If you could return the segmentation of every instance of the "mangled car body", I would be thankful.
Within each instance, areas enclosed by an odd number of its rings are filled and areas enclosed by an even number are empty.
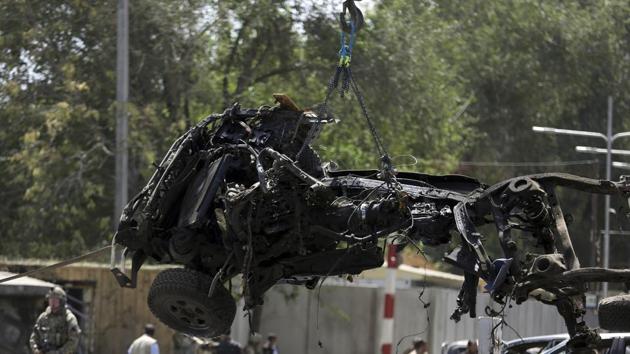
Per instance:
[[[458,320],[465,312],[474,317],[476,295],[480,278],[496,301],[503,303],[511,299],[519,303],[532,297],[557,307],[576,343],[593,341],[596,335],[581,322],[585,284],[594,281],[630,282],[630,271],[580,267],[556,193],[558,186],[595,193],[628,195],[630,183],[588,179],[566,174],[542,174],[517,177],[489,187],[470,177],[455,175],[438,176],[407,172],[390,175],[381,171],[331,171],[325,168],[310,144],[322,127],[334,120],[328,116],[298,109],[290,103],[274,107],[243,109],[236,105],[222,114],[211,115],[175,141],[144,189],[127,205],[114,240],[112,256],[113,270],[121,286],[134,287],[136,274],[147,257],[162,263],[181,264],[183,268],[165,270],[156,277],[149,294],[149,307],[159,319],[176,330],[196,335],[215,336],[229,329],[235,313],[235,301],[223,284],[236,275],[242,274],[245,308],[262,304],[262,296],[271,286],[281,281],[313,288],[325,276],[357,273],[383,264],[383,239],[405,244],[420,241],[429,246],[449,243],[454,236],[459,244],[444,260],[464,270],[465,280],[452,318]],[[487,224],[495,224],[503,252],[502,257],[492,258],[485,250],[478,227]],[[512,236],[515,230],[529,233],[536,241],[536,248],[522,249]],[[132,259],[131,275],[127,276],[122,266],[123,254]]]

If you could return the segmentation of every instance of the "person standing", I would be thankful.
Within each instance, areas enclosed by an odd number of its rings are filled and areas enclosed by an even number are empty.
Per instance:
[[[277,346],[277,335],[274,333],[269,333],[267,339],[266,343],[263,345],[263,349],[262,353],[265,354],[279,354]]]
[[[466,352],[464,353],[469,354],[478,354],[478,344],[476,340],[469,340],[467,344]]]
[[[218,344],[214,348],[216,354],[242,354],[242,348],[240,344],[236,341],[232,340],[229,331],[228,333],[220,335]]]
[[[78,346],[81,332],[76,318],[66,306],[67,296],[64,290],[60,286],[55,286],[47,293],[48,306],[44,312],[38,317],[29,341],[31,349],[35,354],[72,354],[76,353]]]
[[[413,350],[410,351],[409,354],[426,354],[428,351],[428,346],[426,342],[421,338],[419,337],[415,337],[412,342],[413,346]]]
[[[133,341],[128,350],[128,354],[159,354],[159,347],[157,341],[154,337],[155,329],[154,325],[149,323],[145,325],[144,330],[144,334],[139,337]]]

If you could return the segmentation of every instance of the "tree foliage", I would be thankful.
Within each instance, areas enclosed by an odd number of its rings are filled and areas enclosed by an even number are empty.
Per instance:
[[[630,128],[623,118],[630,109],[628,74],[630,70],[630,4],[620,1],[521,1],[477,0],[421,1],[381,0],[366,13],[366,26],[359,34],[352,61],[353,73],[365,96],[368,110],[398,168],[433,173],[468,173],[490,183],[522,173],[542,172],[542,167],[495,168],[462,166],[459,161],[544,161],[585,159],[573,153],[573,145],[592,143],[581,139],[532,134],[531,125],[547,125],[575,129],[605,131],[606,96],[615,97],[615,131]],[[15,256],[68,256],[110,240],[113,222],[116,25],[116,1],[0,1],[0,174],[0,220],[1,254]],[[272,103],[271,93],[286,92],[305,108],[321,102],[337,61],[339,34],[335,16],[341,4],[331,0],[304,2],[295,0],[193,1],[140,0],[130,2],[130,194],[138,190],[152,171],[152,163],[160,158],[176,136],[208,113],[221,111],[237,101],[246,107]],[[330,104],[340,123],[326,129],[316,145],[321,155],[345,168],[373,168],[378,164],[374,144],[353,95],[335,96]],[[587,195],[562,195],[577,213],[574,230],[580,240],[587,240],[591,208]],[[601,164],[555,168],[592,177],[601,176]],[[576,241],[583,254],[589,251],[587,241]]]

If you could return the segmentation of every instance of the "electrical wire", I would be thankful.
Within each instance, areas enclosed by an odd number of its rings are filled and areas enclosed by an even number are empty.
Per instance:
[[[424,280],[422,284],[422,287],[418,295],[418,299],[425,309],[427,325],[419,332],[409,334],[401,337],[398,341],[396,345],[396,354],[400,353],[399,352],[400,346],[405,339],[421,335],[427,332],[431,324],[431,320],[429,312],[427,309],[431,306],[431,302],[425,302],[423,299],[423,295],[425,294],[427,281],[427,265],[429,264],[429,260],[424,252],[413,239],[412,239],[405,233],[401,234],[396,237],[404,237],[410,244],[414,246],[418,254],[422,255],[425,261],[423,268],[424,272]]]
[[[558,161],[531,161],[519,162],[487,161],[459,161],[458,164],[462,166],[494,167],[549,167],[562,166],[585,165],[594,165],[599,163],[599,160],[593,159],[595,160],[580,160]],[[425,163],[448,163],[448,161],[442,160],[424,160]]]

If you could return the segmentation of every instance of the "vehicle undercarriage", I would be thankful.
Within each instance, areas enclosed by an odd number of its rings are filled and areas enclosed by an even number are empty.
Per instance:
[[[246,310],[262,303],[263,294],[272,286],[281,281],[313,288],[326,276],[357,273],[383,265],[384,239],[404,245],[419,242],[427,246],[443,245],[455,238],[459,245],[443,259],[464,271],[465,278],[452,319],[457,321],[465,314],[475,317],[476,296],[481,279],[494,300],[502,304],[512,300],[519,304],[531,297],[556,307],[565,321],[575,347],[586,347],[598,340],[597,334],[582,322],[586,284],[590,282],[618,282],[630,284],[630,270],[581,268],[572,245],[565,218],[556,194],[559,187],[593,193],[630,196],[630,182],[623,179],[619,182],[590,179],[567,174],[549,173],[517,177],[489,186],[469,177],[457,175],[435,176],[421,173],[361,170],[333,171],[324,167],[311,145],[322,126],[335,122],[330,115],[300,109],[280,95],[280,106],[243,110],[237,105],[219,115],[211,115],[176,140],[145,187],[125,208],[113,242],[112,269],[121,286],[135,287],[136,274],[147,258],[162,263],[184,265],[181,269],[168,269],[157,276],[149,295],[149,307],[159,319],[176,330],[195,335],[216,336],[230,328],[235,312],[235,301],[223,284],[241,273]],[[495,224],[503,255],[494,259],[486,251],[478,228],[487,224]],[[537,243],[533,249],[523,248],[514,235],[521,232],[529,233]],[[124,256],[132,258],[131,274],[127,277],[124,267]]]

